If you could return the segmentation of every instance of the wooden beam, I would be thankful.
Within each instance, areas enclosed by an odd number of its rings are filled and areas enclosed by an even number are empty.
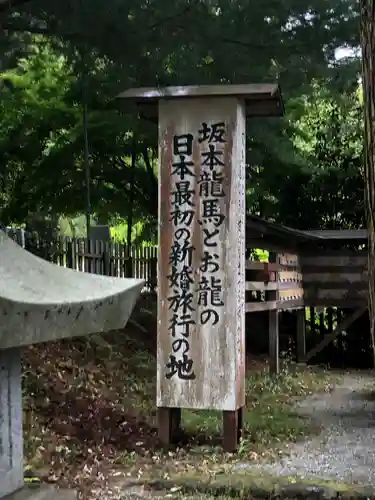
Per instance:
[[[248,260],[245,265],[247,270],[249,270],[264,271],[265,267],[268,271],[284,271],[291,272],[289,271],[301,272],[300,268],[299,266],[287,265],[282,265],[278,263],[270,263],[258,261],[252,261]]]
[[[315,289],[324,290],[343,290],[347,292],[350,291],[360,290],[364,289],[368,289],[368,280],[356,281],[348,281],[350,280],[342,281],[328,281],[319,280],[312,282],[308,283],[304,282],[305,289],[311,289],[311,290]]]
[[[308,297],[304,296],[305,307],[339,307],[345,309],[355,309],[361,307],[368,302],[367,297],[366,299],[362,298],[348,298],[336,299],[328,298]]]
[[[364,267],[363,264],[357,265],[353,264],[349,266],[335,265],[314,265],[316,264],[307,265],[303,264],[302,268],[304,279],[307,275],[316,274],[327,273],[332,275],[351,274],[362,274],[365,279],[367,275],[367,268]]]
[[[330,334],[326,335],[322,341],[315,347],[308,352],[306,354],[303,359],[303,362],[306,362],[316,355],[338,336],[339,334],[345,330],[358,318],[366,311],[367,307],[361,307],[355,311],[352,315],[348,316],[338,325],[336,327]]]
[[[296,298],[298,299],[293,299],[281,301],[279,300],[274,301],[256,302],[246,302],[245,309],[247,313],[264,311],[277,310],[275,309],[281,310],[298,309],[304,307],[304,298]]]
[[[318,302],[322,299],[326,299],[331,300],[331,305],[333,306],[341,300],[360,299],[367,301],[368,292],[368,288],[353,288],[352,286],[342,287],[338,289],[330,288],[324,288],[317,286],[316,288],[310,287],[304,287],[304,296],[306,301],[317,300]]]
[[[292,282],[290,281],[297,282],[301,282],[304,278],[303,274],[301,272],[293,271],[280,271],[279,274],[279,282],[283,283],[284,282]]]
[[[297,288],[302,290],[302,283],[292,282],[288,282],[280,283],[272,282],[250,281],[246,281],[246,291],[273,291],[277,290],[286,292],[293,291]]]
[[[279,284],[274,282],[270,282],[252,281],[247,281],[245,284],[246,291],[269,291],[278,289]]]
[[[305,256],[301,257],[301,262],[302,268],[304,265],[313,266],[313,265],[320,266],[342,266],[349,267],[353,265],[367,267],[367,252],[361,253],[347,253],[341,252],[336,254],[332,253],[328,254],[324,253],[312,256]]]
[[[296,350],[296,358],[298,363],[302,362],[306,355],[306,312],[304,307],[302,310],[297,310],[297,327]]]
[[[267,311],[275,309],[279,308],[278,307],[278,301],[268,301],[264,302],[250,302],[246,303],[245,307],[245,311],[249,313],[254,312]]]
[[[304,290],[302,284],[296,283],[291,283],[287,289],[279,289],[279,299],[282,301],[292,299],[298,299],[303,298],[304,294]]]
[[[303,308],[304,308],[304,302],[303,298],[295,299],[290,299],[278,302],[278,308],[280,311],[293,310],[297,310]]]
[[[334,283],[342,285],[341,286],[349,284],[361,284],[365,283],[368,287],[368,278],[367,273],[357,272],[350,272],[351,270],[350,268],[344,270],[344,269],[333,272],[328,271],[327,272],[309,273],[303,272],[303,280],[304,284],[312,285],[319,284],[327,284],[329,285]]]
[[[315,249],[309,251],[309,247],[306,247],[306,249],[301,256],[305,259],[306,258],[313,260],[320,256],[339,257],[343,256],[346,257],[350,257],[350,258],[359,256],[366,257],[367,255],[367,250],[358,250],[347,248],[341,248],[333,250],[334,249],[319,249],[319,254],[318,256]]]

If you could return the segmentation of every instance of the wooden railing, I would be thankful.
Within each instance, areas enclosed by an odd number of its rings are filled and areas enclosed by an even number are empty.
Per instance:
[[[300,269],[298,256],[289,254],[279,254],[275,258],[276,262],[266,262],[248,261],[246,264],[246,311],[250,312],[280,309],[280,310],[291,309],[298,309],[304,306],[304,294],[301,269]],[[276,292],[270,297],[269,292]]]
[[[274,262],[246,261],[246,311],[249,312],[279,309],[279,310],[298,309],[306,306],[323,307],[335,306],[343,308],[351,308],[360,307],[366,304],[368,291],[367,270],[367,251],[344,250],[339,252],[327,251],[312,255],[305,254],[300,256],[289,254],[278,254]],[[268,296],[270,291],[277,292],[276,299],[269,300]]]

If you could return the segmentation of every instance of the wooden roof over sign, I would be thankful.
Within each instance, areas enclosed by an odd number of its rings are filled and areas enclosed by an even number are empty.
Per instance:
[[[258,84],[218,85],[192,85],[188,86],[150,87],[130,88],[118,94],[115,98],[116,103],[123,101],[128,104],[132,103],[140,113],[141,117],[148,120],[157,122],[158,112],[158,101],[162,99],[167,99],[227,97],[233,96],[243,99],[245,102],[246,112],[247,116],[283,116],[284,112],[284,106],[279,85],[276,83],[264,83]]]

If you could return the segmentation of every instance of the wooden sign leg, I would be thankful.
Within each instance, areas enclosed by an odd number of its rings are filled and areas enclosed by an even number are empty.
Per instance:
[[[243,432],[243,408],[233,411],[223,411],[223,447],[226,452],[232,453],[236,451],[241,437]]]
[[[242,407],[237,410],[238,416],[237,437],[237,441],[239,444],[242,437],[243,439],[244,425],[244,407]]]
[[[175,443],[178,433],[180,429],[181,421],[181,408],[174,408],[160,407],[157,409],[158,413],[158,435],[160,440],[164,445],[168,446]]]

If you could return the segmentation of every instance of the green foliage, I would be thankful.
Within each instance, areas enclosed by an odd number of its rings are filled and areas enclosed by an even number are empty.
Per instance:
[[[283,90],[287,113],[285,119],[254,119],[248,125],[248,207],[250,211],[299,227],[361,224],[362,211],[358,202],[361,179],[360,102],[353,94],[360,61],[355,58],[345,58],[338,63],[334,58],[335,49],[343,45],[354,46],[358,43],[356,5],[350,0],[299,2],[291,0],[242,3],[229,1],[167,0],[156,3],[88,0],[60,2],[48,0],[33,0],[5,19],[9,35],[1,41],[7,48],[3,63],[7,68],[2,75],[0,145],[5,163],[0,175],[2,189],[0,195],[1,219],[6,223],[21,223],[31,214],[75,216],[86,212],[85,170],[83,164],[83,135],[82,100],[87,102],[92,212],[104,223],[119,218],[132,226],[132,238],[152,240],[156,232],[157,194],[156,166],[157,128],[128,114],[120,114],[112,104],[113,96],[128,86],[279,81]]]
[[[141,244],[146,245],[155,244],[156,236],[153,226],[151,229],[147,219],[142,219],[144,220],[138,221],[132,225],[131,232],[131,240],[132,244],[137,245]],[[128,223],[120,223],[110,229],[113,240],[117,242],[127,242],[128,234]]]

